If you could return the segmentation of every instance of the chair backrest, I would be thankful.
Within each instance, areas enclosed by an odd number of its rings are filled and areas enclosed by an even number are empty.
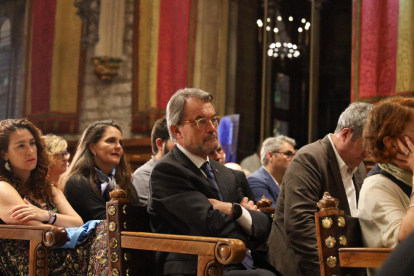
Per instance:
[[[134,250],[122,248],[121,243],[121,231],[146,232],[151,232],[149,221],[149,216],[146,209],[146,206],[133,206],[130,201],[124,199],[122,195],[115,195],[111,193],[112,200],[106,203],[107,211],[108,235],[108,250],[109,265],[110,270],[114,276],[119,275],[153,275],[155,252],[150,251]]]
[[[351,268],[341,266],[339,249],[353,247],[363,247],[360,227],[358,219],[344,214],[344,211],[337,208],[339,201],[329,195],[329,193],[325,192],[324,197],[319,201],[318,206],[320,211],[315,213],[315,221],[317,237],[318,249],[321,275],[366,275],[365,269],[359,268]]]

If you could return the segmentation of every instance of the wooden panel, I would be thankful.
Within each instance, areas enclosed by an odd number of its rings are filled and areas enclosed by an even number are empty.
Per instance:
[[[139,237],[139,235],[126,235],[125,232],[122,232],[121,239],[121,244],[122,248],[138,249],[156,251],[171,252],[197,255],[210,256],[214,257],[216,243],[210,242],[199,242],[182,240],[178,240],[162,238],[157,238]]]
[[[41,242],[43,237],[43,233],[44,229],[35,230],[25,229],[16,229],[12,227],[8,227],[6,228],[2,226],[0,229],[0,237],[3,239],[10,239],[25,240],[29,240]]]
[[[339,248],[339,255],[340,263],[342,267],[373,267],[375,268],[380,267],[393,250],[389,248]]]

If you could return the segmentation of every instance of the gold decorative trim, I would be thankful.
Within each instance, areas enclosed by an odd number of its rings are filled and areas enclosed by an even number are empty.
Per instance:
[[[116,210],[115,206],[110,206],[108,209],[108,214],[112,216],[116,214]]]
[[[109,226],[109,230],[113,232],[117,229],[117,224],[114,222],[110,222]]]
[[[325,217],[322,221],[322,226],[326,229],[328,229],[332,227],[333,223],[332,219],[328,217]]]
[[[345,223],[346,225],[344,217],[338,217],[338,226],[341,227],[345,227]]]
[[[331,256],[327,258],[327,265],[331,268],[332,268],[336,267],[337,263],[337,258],[333,256]]]

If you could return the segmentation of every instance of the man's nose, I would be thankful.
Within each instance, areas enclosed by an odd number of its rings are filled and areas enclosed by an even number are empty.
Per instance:
[[[212,132],[212,131],[216,132],[217,130],[217,128],[216,128],[211,120],[210,119],[206,128],[207,133],[208,132]]]

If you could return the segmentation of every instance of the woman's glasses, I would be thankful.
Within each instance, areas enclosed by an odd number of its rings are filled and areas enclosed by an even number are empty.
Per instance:
[[[52,156],[55,156],[53,157],[57,159],[70,158],[70,152],[66,151],[67,152],[63,152],[57,153]]]

